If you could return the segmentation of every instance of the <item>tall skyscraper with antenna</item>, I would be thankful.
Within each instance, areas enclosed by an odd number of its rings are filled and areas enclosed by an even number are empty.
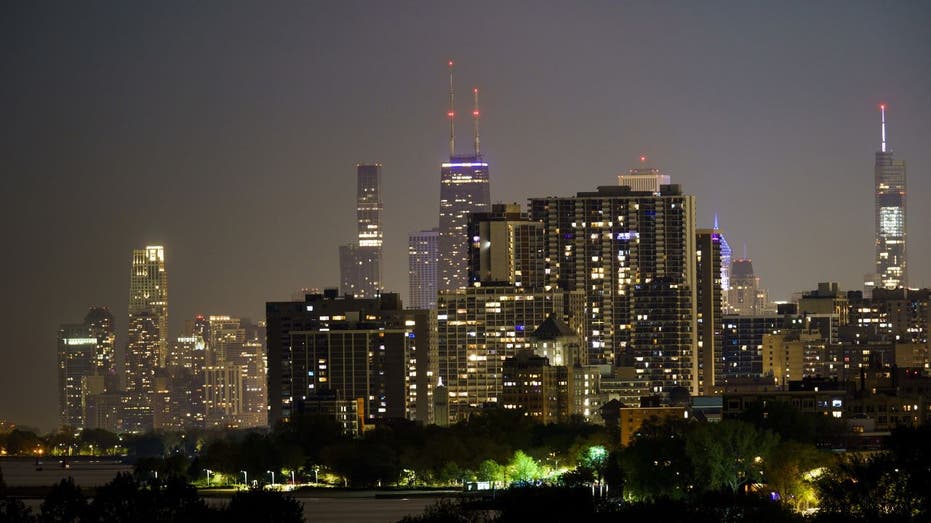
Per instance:
[[[473,115],[473,153],[469,155],[457,155],[455,147],[455,100],[453,78],[453,61],[449,61],[449,110],[447,114],[450,123],[449,146],[450,158],[441,165],[438,253],[438,279],[437,286],[439,291],[451,291],[467,286],[468,255],[470,239],[467,235],[469,213],[490,211],[490,194],[489,165],[484,160],[480,151],[478,89],[473,90],[474,104]]]
[[[906,167],[904,161],[894,159],[892,150],[887,143],[885,113],[886,105],[881,104],[881,149],[875,153],[874,175],[875,187],[875,226],[876,272],[871,284],[876,288],[893,289],[907,286],[906,233]],[[871,282],[867,281],[868,289]]]

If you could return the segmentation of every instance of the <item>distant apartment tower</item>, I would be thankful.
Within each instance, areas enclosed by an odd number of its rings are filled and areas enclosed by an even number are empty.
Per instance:
[[[473,155],[456,155],[455,150],[455,113],[452,68],[454,62],[450,61],[450,81],[449,90],[450,104],[448,116],[450,122],[449,153],[449,160],[441,165],[438,254],[439,252],[438,291],[453,291],[467,286],[468,256],[469,241],[468,234],[468,214],[490,210],[491,199],[490,194],[489,164],[485,162],[480,152],[480,144],[478,130],[479,115],[478,102],[478,90],[474,89],[475,105],[473,112],[474,132]]]
[[[130,286],[129,309],[130,322],[134,315],[145,312],[149,314],[151,320],[155,321],[158,332],[156,362],[157,366],[164,366],[168,351],[168,288],[164,248],[160,246],[148,246],[143,249],[133,250]]]
[[[894,159],[892,148],[887,145],[885,114],[886,105],[881,105],[882,125],[882,139],[880,151],[875,153],[874,179],[875,183],[875,240],[876,258],[875,265],[876,273],[873,279],[872,287],[891,290],[901,287],[907,287],[906,226],[906,166],[904,161]]]
[[[696,238],[697,250],[697,288],[698,302],[697,309],[698,339],[700,359],[701,392],[706,396],[714,392],[716,383],[723,372],[723,360],[722,345],[723,341],[721,264],[722,260],[722,237],[716,229],[698,229]]]
[[[678,185],[661,185],[659,193],[632,190],[630,186],[603,186],[592,192],[580,192],[576,196],[532,198],[530,218],[543,223],[546,239],[545,259],[548,284],[561,290],[583,292],[586,296],[584,337],[589,363],[634,366],[651,388],[666,390],[681,386],[698,393],[698,370],[696,324],[697,310],[695,223],[695,197],[683,194]]]
[[[341,293],[370,298],[380,294],[383,285],[382,276],[382,263],[383,231],[381,221],[381,214],[383,207],[381,196],[381,164],[357,164],[357,240],[351,244],[341,246],[339,250],[340,255]]]
[[[437,296],[438,260],[438,242],[439,234],[438,229],[434,229],[410,233],[408,245],[409,271],[409,308],[436,310]]]

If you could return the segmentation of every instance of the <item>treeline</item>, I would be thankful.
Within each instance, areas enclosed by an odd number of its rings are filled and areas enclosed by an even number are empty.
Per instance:
[[[449,428],[421,425],[403,420],[381,424],[356,438],[350,438],[341,433],[337,424],[329,418],[310,416],[298,418],[269,432],[230,432],[218,437],[202,440],[191,453],[163,445],[160,453],[140,454],[136,469],[139,474],[181,474],[200,484],[210,478],[210,484],[241,483],[247,479],[269,484],[273,470],[279,482],[290,481],[292,472],[297,483],[324,482],[345,487],[401,486],[405,487],[458,486],[467,481],[484,480],[504,482],[510,479],[539,479],[560,469],[575,467],[588,449],[594,446],[610,447],[612,440],[605,428],[580,421],[563,424],[539,425],[518,413],[502,410],[490,410]]]
[[[208,505],[193,486],[182,478],[174,477],[159,480],[141,481],[128,474],[120,474],[108,483],[94,490],[90,499],[70,478],[53,485],[36,514],[19,499],[8,496],[0,472],[0,521],[7,523],[62,523],[66,522],[97,523],[218,523],[223,522],[242,523],[259,521],[283,523],[300,523],[304,521],[302,504],[278,491],[264,490],[249,490],[235,493],[226,504],[214,506]]]

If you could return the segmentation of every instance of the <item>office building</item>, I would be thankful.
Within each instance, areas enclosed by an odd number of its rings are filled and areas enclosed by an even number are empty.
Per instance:
[[[342,293],[362,298],[372,298],[380,294],[383,285],[382,267],[383,230],[381,222],[381,214],[383,207],[381,196],[381,164],[357,164],[357,237],[354,243],[341,246],[339,250],[340,260],[340,289]]]
[[[767,291],[760,287],[760,279],[754,272],[752,260],[745,256],[732,262],[730,270],[730,282],[727,301],[728,307],[727,314],[747,315],[752,316],[765,314],[773,311],[768,302]]]
[[[60,326],[58,334],[58,346],[57,357],[58,369],[59,421],[60,427],[70,427],[78,431],[85,426],[85,398],[91,394],[104,391],[88,391],[88,378],[97,375],[97,357],[98,339],[90,331],[85,324],[69,324]]]
[[[408,245],[409,269],[409,308],[416,309],[436,310],[438,271],[438,242],[439,234],[438,229],[434,229],[410,233]]]
[[[489,211],[491,206],[489,167],[481,155],[478,128],[479,117],[478,100],[478,90],[474,89],[475,105],[473,110],[474,136],[473,155],[457,155],[455,151],[455,114],[452,65],[450,61],[449,90],[450,105],[448,115],[450,123],[449,150],[449,161],[442,164],[441,169],[438,252],[438,291],[452,291],[467,286],[468,259],[469,239],[467,234],[469,213]]]
[[[148,246],[143,249],[133,250],[130,286],[129,311],[130,323],[134,315],[145,312],[156,325],[158,334],[156,357],[155,361],[158,366],[164,366],[168,351],[168,290],[164,248],[160,246]]]
[[[906,166],[904,160],[896,160],[891,147],[887,142],[885,114],[886,106],[881,104],[882,128],[881,148],[875,155],[874,175],[875,189],[875,274],[872,287],[891,290],[901,287],[908,287],[906,236],[907,231],[906,192]]]

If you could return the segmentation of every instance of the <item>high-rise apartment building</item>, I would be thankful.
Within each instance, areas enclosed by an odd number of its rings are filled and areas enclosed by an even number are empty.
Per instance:
[[[723,371],[723,360],[722,345],[723,341],[721,264],[722,260],[722,237],[717,229],[698,229],[697,234],[697,269],[698,319],[698,346],[700,357],[700,365],[701,391],[703,395],[711,395],[715,390],[715,386]]]
[[[449,292],[440,292],[437,311],[438,333],[439,375],[447,387],[450,422],[465,419],[471,412],[488,407],[500,406],[503,387],[503,365],[506,358],[515,356],[520,349],[533,349],[531,337],[535,330],[551,315],[561,319],[577,320],[582,317],[582,292],[566,293],[558,290],[528,289],[511,285],[480,285]]]
[[[484,284],[504,284],[527,288],[542,288],[545,284],[544,249],[545,245],[542,222],[530,220],[528,216],[522,212],[519,204],[493,204],[490,212],[476,212],[470,214],[467,236],[470,240],[468,275],[469,286],[480,282]]]
[[[872,283],[872,287],[890,290],[907,286],[906,225],[906,166],[904,160],[895,160],[891,147],[887,145],[885,114],[886,105],[881,105],[882,125],[882,139],[880,151],[876,152],[874,170],[875,194],[875,246],[876,258],[875,262],[876,272]]]
[[[274,424],[305,412],[328,411],[324,404],[340,406],[347,402],[359,402],[358,414],[366,422],[390,418],[402,418],[430,422],[436,373],[435,312],[423,310],[403,310],[398,294],[386,293],[376,298],[359,299],[328,290],[322,295],[309,294],[301,302],[271,302],[266,304],[268,356],[269,423]]]
[[[131,432],[141,432],[152,428],[152,403],[155,390],[155,378],[158,367],[158,356],[160,336],[159,316],[146,310],[130,314],[125,366],[126,388],[123,400],[123,430]]]
[[[473,111],[474,133],[473,155],[457,155],[455,151],[455,112],[452,68],[454,63],[450,61],[449,91],[450,107],[447,115],[450,121],[449,154],[449,161],[442,164],[441,171],[438,251],[439,255],[438,291],[453,291],[467,286],[468,252],[470,241],[468,237],[468,215],[471,213],[489,211],[491,202],[490,193],[489,163],[485,162],[480,152],[480,143],[478,130],[479,114],[477,89],[473,90],[475,103]]]
[[[408,245],[409,269],[409,307],[413,309],[421,309],[436,310],[437,295],[438,261],[438,242],[439,234],[438,229],[434,229],[410,233]]]
[[[357,164],[357,240],[352,244],[340,246],[340,277],[341,293],[363,298],[370,298],[379,295],[383,286],[382,275],[382,261],[383,231],[381,221],[381,214],[383,207],[381,196],[381,164]]]
[[[143,249],[133,250],[130,286],[129,309],[130,322],[133,315],[144,312],[149,314],[151,319],[156,323],[158,334],[156,357],[157,366],[164,366],[168,351],[168,290],[164,248],[160,246],[148,246]]]
[[[546,238],[545,269],[549,285],[568,291],[579,290],[586,296],[584,339],[590,364],[636,365],[639,375],[654,389],[665,391],[674,387],[685,387],[694,393],[698,393],[698,370],[696,325],[697,307],[695,224],[695,196],[683,195],[678,185],[661,185],[659,192],[635,191],[628,186],[601,186],[594,192],[582,192],[570,197],[531,198],[530,218],[543,223]]]
[[[95,373],[104,377],[106,391],[114,391],[118,389],[119,381],[119,374],[116,359],[116,338],[113,315],[107,307],[92,307],[85,316],[84,323],[89,332],[90,336],[97,339],[97,345],[95,353]]]

